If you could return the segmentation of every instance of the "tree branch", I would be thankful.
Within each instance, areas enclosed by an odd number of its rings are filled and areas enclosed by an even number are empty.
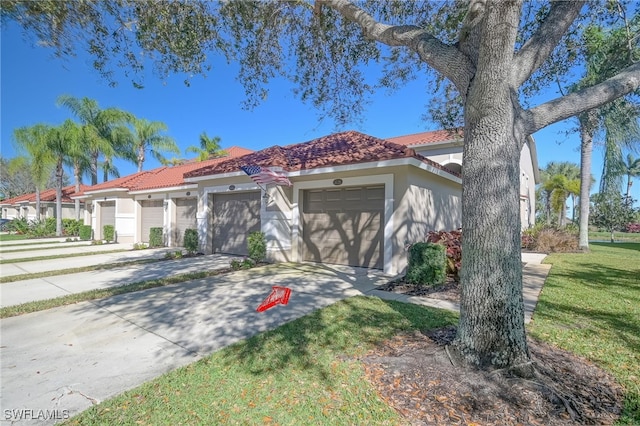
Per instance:
[[[640,62],[624,69],[614,76],[597,85],[589,87],[562,97],[550,101],[533,108],[525,112],[527,134],[531,134],[551,124],[603,105],[640,88]]]
[[[475,72],[475,68],[469,59],[455,47],[445,44],[426,31],[416,26],[410,25],[394,26],[378,22],[368,13],[348,0],[316,0],[316,2],[330,7],[337,11],[344,17],[360,26],[366,38],[391,46],[405,46],[416,52],[423,61],[452,81],[462,96],[465,96],[470,81]]]
[[[544,63],[560,41],[563,36],[577,17],[581,9],[586,2],[574,0],[576,1],[556,1],[552,3],[550,10],[547,16],[536,31],[517,53],[514,59],[513,74],[513,83],[515,87],[519,87]]]

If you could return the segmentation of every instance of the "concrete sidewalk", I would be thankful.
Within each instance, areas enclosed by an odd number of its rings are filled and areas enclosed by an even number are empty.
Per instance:
[[[538,299],[540,293],[550,269],[551,265],[540,264],[547,254],[533,253],[522,253],[522,260],[525,265],[523,268],[523,294],[525,309],[525,324],[531,321]],[[393,300],[455,311],[461,310],[459,304],[451,301],[435,299],[421,296],[411,296],[373,289],[371,289],[364,294],[378,297],[382,299]]]
[[[389,278],[376,271],[354,268],[304,264],[277,264],[149,290],[125,294],[94,302],[86,302],[1,320],[2,347],[0,412],[7,410],[56,410],[63,415],[74,415],[97,403],[240,340],[276,327],[348,297],[358,295],[386,282]],[[293,289],[287,306],[279,306],[262,313],[256,312],[256,308],[270,292],[272,285],[282,285]],[[38,424],[52,424],[52,419]],[[18,424],[34,424],[22,421]]]
[[[71,274],[59,275],[0,284],[0,307],[6,307],[39,300],[44,300],[96,289],[103,289],[138,282],[170,277],[182,274],[216,270],[228,268],[234,256],[220,255],[216,254],[196,257],[162,261],[147,264],[137,265],[116,266],[112,268]],[[104,254],[101,259],[104,263],[111,263],[112,259]],[[58,267],[61,260],[56,260]],[[95,261],[95,256],[89,256]],[[65,259],[65,263],[70,259]]]
[[[62,256],[68,254],[68,250],[75,250],[76,253],[84,253],[91,252],[91,255],[53,259],[7,263],[0,264],[0,276],[5,277],[34,273],[38,273],[98,265],[127,262],[135,260],[156,259],[162,259],[169,252],[175,252],[181,248],[169,247],[152,249],[134,250],[130,245],[112,244],[108,245],[57,249],[52,250],[50,255],[58,255]],[[30,252],[22,252],[20,258],[41,256],[41,251],[32,251]],[[117,249],[124,249],[127,251],[106,253],[103,252]],[[95,247],[102,248],[102,250],[91,250]]]
[[[448,309],[458,309],[456,305],[445,306],[442,301],[418,297],[408,297],[375,289],[391,279],[380,271],[342,266],[304,263],[300,264],[276,264],[148,290],[124,294],[101,300],[76,304],[0,320],[0,328],[2,337],[0,410],[56,410],[63,415],[74,415],[104,400],[250,336],[276,327],[346,298],[363,294]],[[549,267],[539,263],[544,256],[523,257],[526,316],[530,319]],[[255,309],[269,293],[273,284],[292,288],[289,304],[258,313]],[[169,266],[173,261],[157,263],[159,271]],[[17,422],[21,424],[53,424],[52,419],[44,422]]]

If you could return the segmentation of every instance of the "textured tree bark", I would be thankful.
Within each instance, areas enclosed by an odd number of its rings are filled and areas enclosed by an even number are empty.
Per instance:
[[[464,160],[462,206],[463,251],[464,255],[461,273],[461,307],[459,327],[454,346],[466,362],[483,368],[529,366],[529,356],[524,325],[524,308],[522,292],[522,280],[519,202],[519,157],[526,135],[521,131],[523,127],[518,118],[520,110],[516,92],[510,85],[512,55],[518,16],[513,6],[488,8],[483,32],[498,30],[506,36],[502,38],[483,37],[479,49],[478,72],[472,81],[465,102]],[[532,372],[523,370],[522,374],[528,375]]]
[[[581,142],[581,167],[580,200],[579,237],[579,249],[583,251],[589,251],[588,233],[591,175],[591,169],[593,145],[593,131],[596,119],[596,114],[595,110],[591,110],[579,115]]]

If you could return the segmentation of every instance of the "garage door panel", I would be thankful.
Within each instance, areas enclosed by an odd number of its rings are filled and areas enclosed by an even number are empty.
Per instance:
[[[105,225],[110,225],[115,226],[115,201],[106,201],[100,202],[101,210],[101,220],[100,229],[102,230]]]
[[[246,239],[249,233],[261,230],[260,213],[260,192],[248,192],[246,193],[222,194],[213,195],[213,247],[214,253],[225,253],[243,255],[248,255]]]
[[[197,198],[183,198],[181,199],[176,199],[175,203],[176,207],[176,220],[175,227],[173,231],[173,240],[175,245],[182,246],[184,242],[184,234],[186,229],[197,229],[197,222],[196,218],[197,206]]]
[[[141,240],[144,242],[149,242],[151,228],[158,227],[162,228],[164,224],[164,213],[163,200],[145,200],[141,202],[141,217],[142,221],[141,226]]]
[[[384,187],[364,188],[350,188],[305,191],[303,205],[303,260],[379,268],[382,268],[383,222],[382,215],[384,207]]]

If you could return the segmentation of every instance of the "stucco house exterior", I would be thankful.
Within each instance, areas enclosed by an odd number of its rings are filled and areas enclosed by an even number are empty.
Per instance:
[[[410,147],[422,155],[456,172],[462,173],[463,163],[463,135],[460,129],[425,132],[388,138],[389,141]],[[535,225],[535,187],[540,181],[539,169],[537,159],[537,154],[535,140],[529,135],[521,151],[520,162],[520,208],[521,226],[523,230]]]
[[[198,184],[197,224],[202,248],[206,253],[225,252],[242,254],[246,250],[244,242],[249,231],[261,230],[266,235],[268,259],[275,261],[311,261],[377,268],[393,275],[403,270],[406,265],[405,247],[409,243],[423,240],[428,230],[457,229],[461,222],[461,180],[458,174],[419,154],[411,148],[350,130],[306,142],[282,147],[276,146],[195,170],[185,175],[185,181]],[[259,165],[283,173],[293,182],[291,187],[269,185],[265,192],[239,168],[244,165]]]
[[[253,152],[250,150],[238,147],[232,147],[225,150],[225,156],[198,162],[194,161],[175,166],[166,166],[147,171],[143,171],[89,187],[72,197],[84,200],[87,206],[84,223],[91,224],[96,239],[101,239],[104,225],[114,225],[118,242],[127,243],[148,242],[151,227],[161,227],[165,230],[164,234],[165,244],[169,246],[181,246],[184,229],[195,228],[195,207],[197,203],[197,185],[184,182],[184,174],[198,168],[204,167]]]
[[[163,227],[166,246],[181,246],[185,228],[197,229],[201,252],[247,255],[246,238],[251,231],[263,231],[267,239],[267,258],[272,261],[308,261],[332,263],[381,269],[390,276],[403,272],[406,266],[406,245],[423,240],[429,231],[458,229],[461,225],[462,159],[462,138],[459,133],[446,131],[429,132],[383,139],[353,131],[347,131],[288,146],[274,146],[255,152],[237,147],[230,148],[226,157],[145,171],[91,187],[72,197],[83,199],[87,206],[85,222],[92,225],[96,238],[100,238],[104,224],[114,225],[119,243],[148,242],[150,227]],[[532,225],[535,215],[535,183],[538,178],[534,140],[530,138],[522,151],[520,188],[523,228]],[[287,177],[292,185],[259,185],[240,169],[248,165],[266,167]]]
[[[31,193],[0,201],[0,207],[1,217],[6,219],[25,218],[29,221],[36,220],[38,217],[36,209],[36,193]],[[40,192],[40,218],[52,218],[56,217],[56,189],[48,189]],[[75,185],[62,188],[62,219],[75,219],[75,202],[71,197],[75,192]],[[84,203],[80,202],[80,218],[84,218]],[[86,185],[81,185],[81,190],[88,188]]]

